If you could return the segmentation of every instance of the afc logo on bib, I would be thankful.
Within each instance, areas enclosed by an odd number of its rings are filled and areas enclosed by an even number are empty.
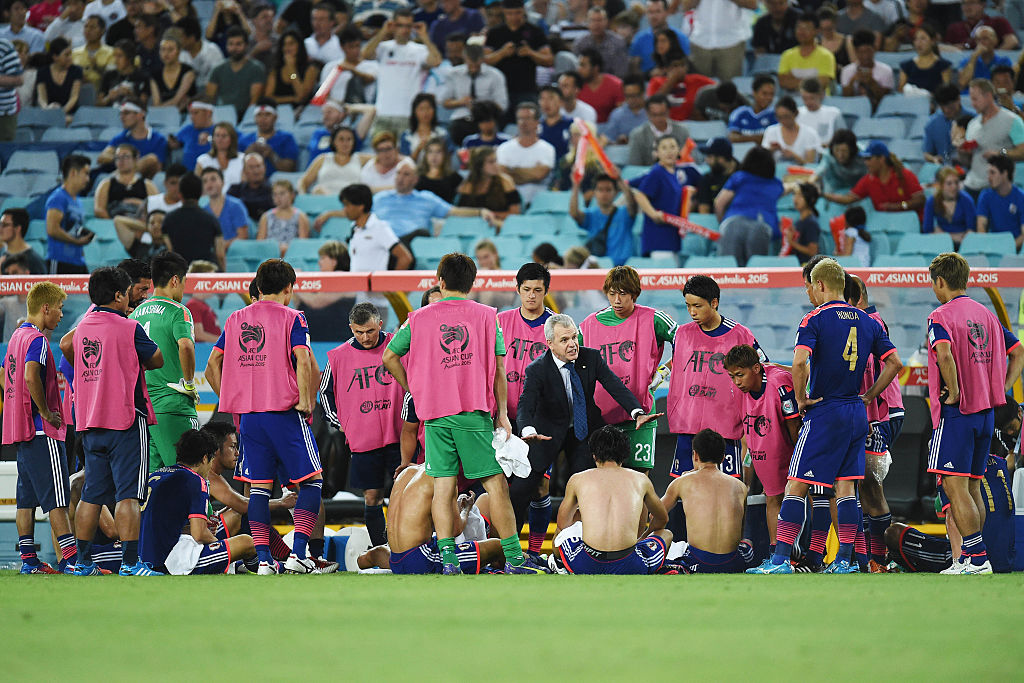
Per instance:
[[[472,365],[473,352],[466,352],[470,342],[470,334],[468,326],[464,324],[449,325],[441,324],[439,328],[440,336],[439,343],[442,350],[445,354],[441,359],[442,369],[450,369],[454,367]]]
[[[607,344],[603,344],[599,349],[602,357],[609,366],[615,365],[617,359],[625,363],[630,363],[633,359],[636,346],[632,339],[619,342],[612,342]]]
[[[259,324],[250,325],[244,322],[241,325],[241,331],[239,337],[239,346],[243,353],[248,354],[255,354],[260,352],[263,348],[265,344],[265,336],[264,327]]]

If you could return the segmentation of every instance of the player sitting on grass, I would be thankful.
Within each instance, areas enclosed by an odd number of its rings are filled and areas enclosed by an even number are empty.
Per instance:
[[[91,548],[94,562],[99,569],[101,574],[106,575],[117,572],[121,566],[122,550],[113,516],[107,506],[101,506],[97,528]],[[84,469],[70,476],[70,490],[69,521],[72,529],[75,524],[75,513],[80,500],[85,480]]]
[[[557,519],[560,535],[555,563],[560,561],[565,570],[574,574],[654,574],[662,568],[672,534],[664,528],[669,517],[646,474],[625,468],[623,464],[630,455],[630,438],[620,429],[608,424],[590,435],[590,449],[597,467],[573,475],[568,481]],[[637,540],[638,521],[645,506],[651,514],[646,534]]]
[[[710,429],[703,429],[695,435],[692,441],[692,469],[673,481],[662,498],[663,505],[668,509],[678,502],[682,503],[686,521],[687,542],[679,562],[684,565],[686,573],[739,573],[754,563],[753,550],[749,540],[741,539],[742,534],[747,488],[741,481],[720,471],[720,466],[726,451],[726,441],[716,432]]]
[[[140,535],[140,554],[142,561],[164,573],[179,575],[217,574],[226,572],[234,559],[243,560],[257,555],[250,535],[239,535],[220,540],[209,530],[207,512],[209,496],[206,480],[217,449],[215,441],[209,434],[194,430],[187,430],[175,445],[177,460],[175,465],[158,469],[149,477],[147,498],[142,515]],[[181,533],[186,527],[189,533]]]
[[[395,574],[441,574],[444,565],[437,544],[431,509],[434,496],[434,481],[426,474],[424,465],[412,465],[401,472],[395,481],[389,498],[387,528],[388,544],[374,547],[362,554],[357,560],[360,570],[375,567],[388,568]],[[497,568],[504,566],[505,558],[499,538],[456,543],[455,550],[462,574],[479,574],[485,566],[492,565]],[[459,536],[465,527],[472,504],[472,497],[463,495],[458,498],[453,507],[454,533]]]

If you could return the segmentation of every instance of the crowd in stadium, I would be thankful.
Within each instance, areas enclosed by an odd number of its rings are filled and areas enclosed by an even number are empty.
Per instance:
[[[956,249],[977,265],[1018,264],[1024,196],[1015,179],[1016,163],[1024,161],[1023,82],[1018,36],[1024,17],[1013,2],[997,9],[979,1],[859,0],[838,4],[773,0],[518,1],[297,0],[282,6],[232,0],[70,0],[66,3],[13,0],[3,6],[9,23],[0,28],[0,136],[3,165],[3,209],[28,208],[28,224],[4,238],[8,253],[26,255],[15,268],[71,274],[168,249],[224,270],[248,270],[275,253],[316,270],[318,249],[327,249],[338,269],[433,268],[455,239],[468,254],[480,243],[509,262],[537,252],[547,265],[764,266],[804,263],[816,253],[835,255],[844,265],[925,265],[934,254]],[[359,184],[371,189],[373,222],[354,228],[373,235],[374,249],[355,250],[342,191]]]

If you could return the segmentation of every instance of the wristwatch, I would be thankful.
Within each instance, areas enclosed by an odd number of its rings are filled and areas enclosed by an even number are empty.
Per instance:
[[[901,209],[905,211],[906,210],[908,209],[908,205],[907,201],[901,201],[900,204]]]

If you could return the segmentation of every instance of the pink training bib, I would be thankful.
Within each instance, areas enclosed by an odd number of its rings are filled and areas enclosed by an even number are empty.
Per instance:
[[[63,415],[60,394],[57,379],[57,362],[52,353],[48,341],[40,330],[33,326],[18,326],[7,345],[7,356],[4,368],[6,374],[3,412],[2,441],[4,445],[31,441],[36,434],[33,416],[33,403],[25,376],[25,356],[34,339],[43,338],[43,345],[46,356],[43,372],[44,394],[48,411]],[[66,427],[55,428],[49,423],[42,419],[43,433],[54,439],[64,441],[66,433]]]
[[[503,334],[507,351],[504,361],[508,388],[507,395],[508,412],[510,420],[515,420],[519,400],[523,391],[526,367],[546,352],[548,348],[544,334],[544,325],[531,327],[523,318],[519,308],[497,313],[498,322]]]
[[[327,356],[334,382],[333,387],[338,419],[352,451],[358,453],[368,452],[392,444],[398,443],[402,425],[401,413],[404,390],[382,364],[381,360],[384,352],[393,335],[388,333],[382,333],[383,341],[374,349],[362,349],[354,347],[352,342],[346,342],[329,351]]]

